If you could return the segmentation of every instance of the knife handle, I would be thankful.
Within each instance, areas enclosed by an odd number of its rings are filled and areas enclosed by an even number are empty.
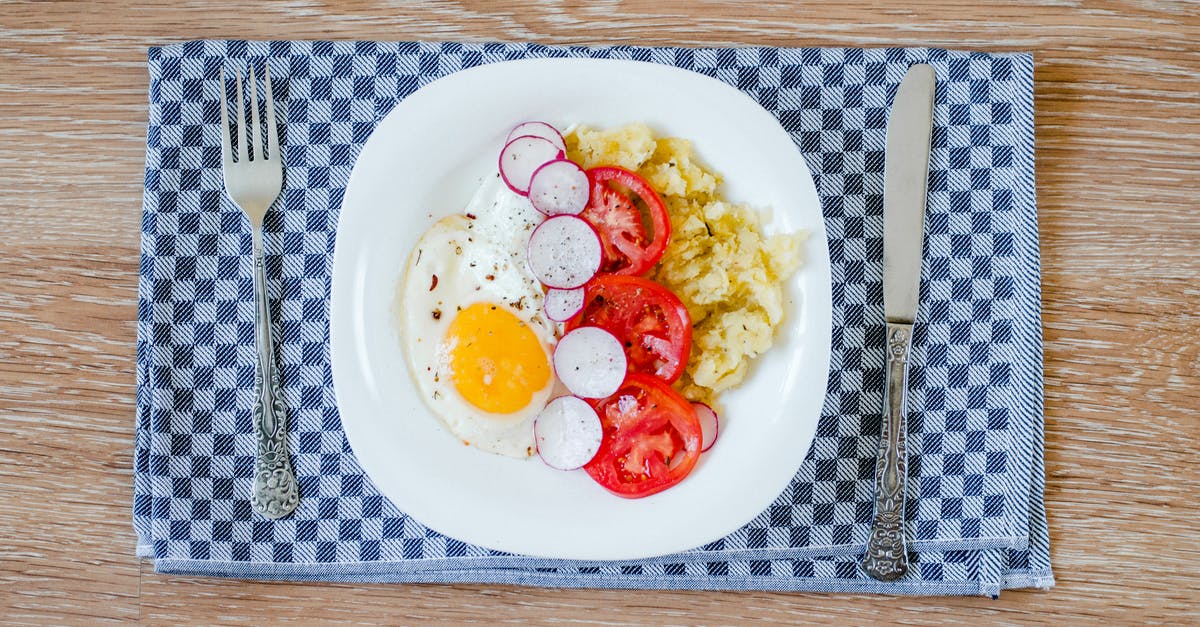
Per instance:
[[[877,488],[872,526],[862,564],[864,571],[873,578],[883,581],[891,581],[902,577],[908,569],[908,559],[905,542],[906,448],[905,408],[907,393],[907,366],[913,325],[887,322],[887,360],[884,415],[876,473]]]

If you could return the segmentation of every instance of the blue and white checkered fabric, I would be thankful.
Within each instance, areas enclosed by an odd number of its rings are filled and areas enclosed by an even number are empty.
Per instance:
[[[920,594],[996,594],[1003,588],[1052,584],[1043,501],[1040,299],[1033,161],[1032,60],[1028,55],[964,53],[933,49],[702,49],[615,47],[584,48],[513,44],[205,41],[150,50],[151,86],[138,326],[138,402],[134,518],[140,552],[165,572],[308,580],[482,582],[589,587],[869,591]],[[827,400],[812,451],[788,489],[754,521],[724,539],[682,554],[628,563],[586,563],[546,560],[495,552],[439,535],[397,510],[363,475],[341,431],[328,360],[328,306],[331,262],[340,203],[355,157],[375,125],[395,103],[436,78],[478,64],[546,56],[624,58],[673,65],[726,80],[776,115],[806,157],[822,199],[832,261],[834,330]],[[911,379],[909,533],[917,556],[911,574],[889,585],[866,578],[856,567],[869,527],[882,398],[884,371],[882,303],[882,202],[885,128],[890,99],[910,63],[929,62],[938,72],[925,260]],[[290,444],[303,498],[290,518],[272,522],[252,515],[248,501],[252,477],[253,309],[249,225],[224,195],[220,167],[220,72],[270,59],[277,98],[283,102],[286,181],[281,201],[266,219],[266,250],[282,380],[292,427]]]

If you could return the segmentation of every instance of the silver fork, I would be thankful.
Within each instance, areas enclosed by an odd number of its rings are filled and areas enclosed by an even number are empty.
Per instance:
[[[253,158],[249,155],[247,138],[241,72],[237,72],[237,113],[236,119],[238,154],[235,162],[229,133],[224,70],[221,74],[222,167],[227,194],[248,218],[252,229],[254,281],[256,355],[254,419],[257,443],[252,504],[255,511],[269,518],[285,517],[295,509],[299,500],[298,487],[288,454],[286,412],[280,389],[279,373],[275,363],[263,255],[262,225],[267,210],[280,194],[282,183],[282,167],[270,78],[269,65],[265,67],[265,98],[267,138],[264,146],[260,123],[254,66],[250,65],[249,73]]]

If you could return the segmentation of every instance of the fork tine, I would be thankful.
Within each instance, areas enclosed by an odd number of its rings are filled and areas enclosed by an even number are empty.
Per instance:
[[[264,75],[267,135],[267,149],[269,152],[269,159],[275,160],[279,160],[279,144],[273,100],[271,81],[268,62],[264,61]]]
[[[220,79],[220,103],[221,123],[220,132],[222,152],[222,162],[223,168],[227,168],[232,162],[232,150],[227,110],[228,106],[224,67],[222,68]]]
[[[248,149],[246,137],[245,108],[243,94],[241,73],[239,71],[236,76],[237,94],[237,133],[239,162],[248,162]]]
[[[252,63],[249,68],[249,77],[248,86],[250,93],[251,108],[250,115],[252,127],[252,144],[254,151],[254,160],[263,160],[263,144],[257,94],[257,82],[256,82],[254,65]]]

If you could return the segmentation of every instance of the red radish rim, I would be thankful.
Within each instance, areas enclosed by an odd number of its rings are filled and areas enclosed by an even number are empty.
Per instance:
[[[536,120],[530,120],[518,124],[511,129],[505,140],[505,144],[520,136],[535,136],[544,138],[559,147],[559,149],[565,152],[566,148],[564,139],[561,132],[555,127],[547,122]],[[529,127],[548,130],[552,134],[548,135],[544,135],[536,133],[522,132]]]
[[[577,216],[568,214],[558,214],[542,221],[532,232],[529,239],[526,252],[527,261],[536,278],[548,287],[556,289],[572,289],[580,287],[585,284],[598,273],[603,257],[601,237],[595,226],[586,220]],[[595,264],[588,263],[588,271],[580,273],[584,278],[576,283],[558,284],[547,282],[544,273],[538,271],[533,261],[536,256],[532,250],[534,240],[543,228],[555,221],[564,219],[575,220],[580,222],[587,226],[597,242],[597,252]]]
[[[550,288],[544,298],[543,309],[549,319],[555,322],[565,322],[573,317],[583,308],[584,302],[584,287],[581,286],[576,288],[563,289],[559,288]],[[550,308],[551,298],[555,298],[556,301],[562,298],[568,298],[568,296],[557,296],[566,293],[579,294],[578,305],[561,317],[557,317],[553,312],[558,310]]]
[[[528,189],[522,189],[514,184],[506,171],[504,158],[510,147],[516,142],[527,139],[536,140],[543,142],[556,150],[555,154],[530,170],[530,180],[534,171],[535,171],[547,162],[560,159],[565,155],[564,151],[551,141],[543,137],[534,135],[522,135],[506,142],[499,153],[498,162],[498,168],[502,179],[505,183],[513,192],[523,196],[527,195]]]
[[[711,448],[717,439],[719,434],[719,417],[715,411],[708,405],[702,402],[692,402],[691,405],[697,414],[697,418],[701,425],[702,441],[701,452],[706,452]],[[704,419],[700,417],[702,412],[705,412],[711,416],[712,434],[711,440],[704,444],[705,423]]]
[[[526,194],[529,198],[532,206],[541,213],[548,216],[563,215],[580,215],[590,202],[591,183],[585,170],[578,164],[568,158],[558,158],[546,162],[535,169],[530,177],[530,183]],[[538,174],[547,168],[561,163],[569,164],[575,168],[582,177],[583,201],[576,210],[558,211],[552,212],[541,206],[534,199],[534,183],[538,178]]]
[[[541,416],[540,411],[533,421],[533,430],[536,450],[540,459],[548,466],[557,470],[568,471],[579,469],[591,461],[599,450],[603,435],[602,425],[599,416],[591,405],[579,397],[572,395],[563,395],[555,398],[548,402],[543,412],[556,402],[562,399],[573,399],[578,401],[591,412],[595,419],[597,427],[597,436],[592,454],[588,459],[577,465],[568,467],[557,465],[547,459],[541,446],[539,446],[538,423]]]

